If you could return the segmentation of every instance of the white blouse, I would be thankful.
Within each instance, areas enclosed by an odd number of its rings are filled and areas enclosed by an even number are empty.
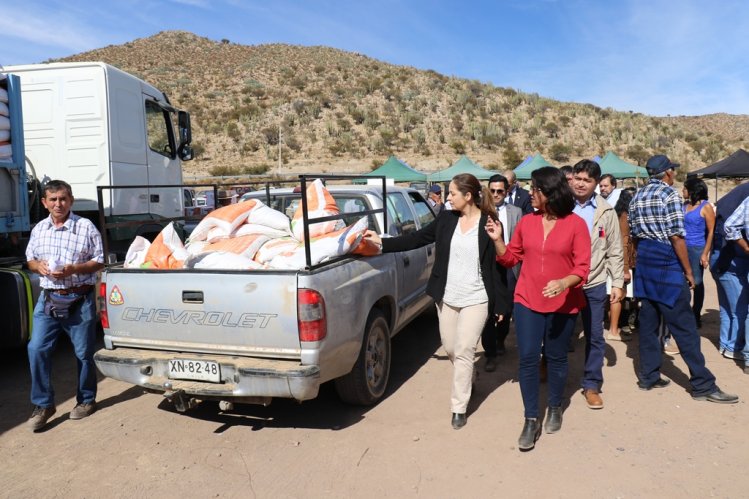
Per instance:
[[[488,302],[488,296],[485,289],[481,274],[478,245],[478,222],[464,234],[460,231],[460,223],[458,223],[451,239],[449,260],[446,285],[443,302],[451,306],[461,308]]]

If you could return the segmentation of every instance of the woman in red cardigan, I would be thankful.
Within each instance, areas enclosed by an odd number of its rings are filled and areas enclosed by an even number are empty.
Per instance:
[[[578,312],[587,304],[581,288],[590,270],[591,240],[585,221],[573,213],[574,201],[573,194],[564,175],[555,167],[544,167],[532,172],[531,201],[535,212],[522,217],[508,245],[504,244],[501,225],[490,219],[486,225],[486,231],[494,242],[498,262],[506,268],[524,261],[514,294],[514,309],[519,355],[519,378],[525,411],[525,424],[519,439],[519,450],[532,450],[541,432],[539,417],[539,362],[542,346],[548,365],[548,414],[545,427],[546,433],[556,433],[562,426],[562,399],[568,371],[567,349]]]

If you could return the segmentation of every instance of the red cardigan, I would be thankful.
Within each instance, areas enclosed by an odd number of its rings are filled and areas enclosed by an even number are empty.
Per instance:
[[[542,313],[556,312],[570,314],[578,313],[587,304],[581,287],[586,281],[589,271],[591,255],[591,239],[586,223],[582,218],[574,214],[559,218],[544,242],[543,234],[542,215],[538,212],[522,216],[504,255],[497,257],[497,261],[505,267],[512,267],[522,260],[523,264],[515,290],[514,301],[521,304],[534,311]],[[550,280],[559,279],[569,275],[581,276],[582,282],[573,288],[568,288],[558,296],[547,298],[541,292]]]

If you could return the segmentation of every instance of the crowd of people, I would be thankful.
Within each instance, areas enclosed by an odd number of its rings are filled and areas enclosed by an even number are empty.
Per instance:
[[[602,174],[598,163],[584,159],[573,166],[541,168],[533,171],[529,191],[522,188],[511,170],[491,177],[484,186],[471,174],[459,174],[450,181],[446,203],[439,185],[431,187],[428,201],[437,215],[436,220],[417,231],[398,237],[382,237],[370,230],[366,236],[384,252],[403,251],[435,243],[435,261],[426,291],[436,302],[441,343],[453,365],[451,396],[451,426],[457,430],[467,424],[467,411],[476,374],[475,355],[481,340],[485,372],[494,372],[514,320],[518,352],[518,376],[524,408],[524,423],[518,442],[519,450],[531,450],[543,431],[552,434],[561,429],[569,355],[577,319],[581,318],[585,342],[584,366],[580,386],[587,407],[598,411],[605,406],[602,396],[605,341],[629,341],[633,314],[637,315],[639,338],[638,388],[645,391],[664,388],[671,382],[660,373],[664,344],[678,350],[688,367],[693,400],[735,404],[739,397],[722,391],[704,361],[699,332],[704,297],[703,272],[709,268],[717,287],[720,318],[720,352],[724,357],[744,362],[744,372],[749,375],[749,239],[749,182],[739,185],[712,206],[703,180],[689,177],[680,195],[673,187],[678,164],[659,154],[647,161],[648,183],[635,192],[617,187],[617,178]],[[94,224],[70,211],[74,202],[71,185],[56,179],[45,184],[42,202],[51,215],[33,228],[26,253],[29,270],[39,273],[42,292],[34,310],[34,333],[28,346],[34,407],[29,423],[34,432],[43,429],[56,410],[51,380],[51,354],[61,333],[69,335],[78,364],[77,403],[69,419],[83,419],[96,411],[96,376],[93,358],[96,317],[94,285],[104,260],[101,237]],[[545,418],[540,408],[540,385],[548,381]],[[608,331],[604,330],[606,310],[610,313]]]
[[[720,311],[720,352],[724,357],[744,361],[744,372],[749,374],[749,343],[747,337],[749,250],[749,182],[735,188],[712,207],[703,180],[689,177],[681,194],[673,187],[678,165],[662,154],[647,161],[648,183],[639,189],[622,189],[613,175],[603,175],[597,162],[584,159],[573,166],[537,168],[532,174],[529,192],[522,188],[511,170],[491,177],[483,188],[473,175],[460,174],[450,182],[447,203],[443,203],[441,188],[433,185],[428,196],[438,219],[417,232],[396,238],[382,238],[370,230],[367,235],[386,252],[402,251],[434,242],[436,255],[427,291],[437,305],[441,342],[454,366],[451,397],[451,424],[456,430],[464,426],[475,368],[474,358],[479,338],[482,343],[485,372],[495,371],[513,320],[517,338],[519,384],[524,407],[524,422],[518,442],[519,450],[532,450],[542,432],[555,433],[561,429],[569,355],[578,317],[581,321],[586,346],[580,386],[587,408],[602,410],[603,365],[606,341],[630,341],[635,322],[639,335],[639,359],[636,385],[643,391],[666,388],[671,381],[660,373],[664,351],[681,354],[688,367],[692,399],[724,404],[738,403],[738,396],[722,391],[704,361],[699,332],[704,297],[703,272],[709,268],[717,285]],[[542,414],[539,400],[541,382],[548,381],[546,412]],[[610,316],[608,332],[604,328],[607,310]]]

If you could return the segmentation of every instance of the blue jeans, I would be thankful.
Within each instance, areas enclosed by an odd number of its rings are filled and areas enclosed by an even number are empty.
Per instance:
[[[689,370],[692,396],[700,396],[709,394],[717,390],[714,375],[705,367],[705,360],[700,348],[700,337],[697,332],[695,319],[691,312],[689,285],[685,282],[678,298],[673,307],[645,298],[641,298],[641,308],[639,313],[640,327],[639,331],[640,335],[639,350],[640,356],[639,379],[644,385],[650,386],[659,380],[662,355],[661,332],[660,328],[662,320],[677,342],[681,355]]]
[[[524,418],[539,418],[539,393],[540,389],[539,362],[543,343],[548,372],[548,406],[553,407],[561,406],[568,372],[568,348],[569,340],[574,328],[576,314],[546,313],[536,312],[516,302],[514,308],[519,356],[519,380],[524,406]]]
[[[603,383],[603,375],[602,370],[604,361],[605,347],[603,324],[605,309],[605,305],[608,300],[609,296],[606,292],[606,283],[601,284],[584,290],[588,306],[581,311],[585,338],[585,364],[584,373],[581,383],[582,389],[593,389],[600,390]]]
[[[720,251],[713,251],[710,262],[711,272],[716,283],[718,295],[720,322],[720,350],[732,353],[742,351],[745,360],[749,360],[749,344],[746,337],[749,327],[749,316],[748,312],[749,304],[749,259],[738,257],[733,259],[728,268],[723,272],[719,272],[715,264]]]
[[[44,312],[45,291],[41,293],[34,310],[32,336],[27,348],[31,373],[31,404],[42,407],[54,407],[54,391],[51,381],[51,358],[61,331],[65,331],[70,338],[77,361],[78,376],[77,403],[92,403],[96,397],[97,385],[96,368],[93,358],[96,336],[96,310],[93,290],[87,294],[82,301],[72,309],[69,318],[59,319],[48,316]]]

